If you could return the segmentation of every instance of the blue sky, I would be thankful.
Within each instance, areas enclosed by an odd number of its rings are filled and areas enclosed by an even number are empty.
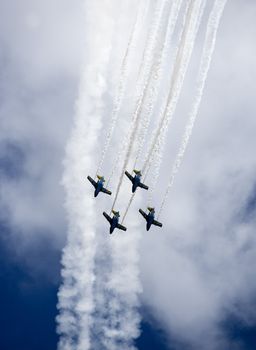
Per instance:
[[[43,270],[37,270],[32,273],[14,258],[11,252],[7,247],[8,235],[8,228],[1,225],[0,265],[1,269],[0,277],[1,289],[0,295],[1,299],[1,310],[0,319],[1,333],[0,340],[1,348],[5,350],[17,350],[21,348],[42,350],[46,349],[51,350],[56,349],[57,340],[58,340],[55,330],[55,322],[58,284],[60,280],[59,273],[60,263],[60,252],[52,251],[48,242],[40,242],[35,254],[43,260]],[[191,349],[183,344],[170,347],[168,345],[168,340],[155,321],[153,321],[145,314],[145,319],[142,324],[142,334],[136,342],[139,350],[155,350]],[[256,328],[252,327],[246,327],[234,318],[231,318],[225,322],[225,327],[228,334],[243,346],[242,349],[251,350],[255,349],[256,333]],[[46,272],[50,266],[54,266],[55,271],[52,275],[52,281],[49,281]]]
[[[142,318],[142,333],[137,342],[138,349],[205,350],[253,350],[256,342],[256,322],[255,303],[256,287],[254,267],[256,262],[255,215],[256,144],[255,133],[255,91],[256,69],[255,61],[256,5],[253,0],[229,0],[219,30],[216,48],[199,115],[188,150],[163,214],[164,227],[162,231],[152,230],[147,236],[142,229],[138,250],[139,264],[134,264],[135,275],[139,276],[143,291],[140,295],[140,314]],[[65,193],[62,181],[66,145],[72,129],[84,55],[84,43],[87,35],[81,1],[40,0],[36,2],[29,0],[3,0],[0,4],[0,226],[0,305],[0,350],[28,349],[56,349],[57,339],[55,318],[57,314],[57,294],[61,281],[60,275],[62,250],[66,243],[68,229],[66,212],[64,208]],[[170,165],[177,149],[178,139],[184,124],[193,89],[193,75],[198,63],[201,44],[196,44],[181,102],[177,108],[177,113],[167,141],[160,181],[155,196],[156,202],[163,195],[168,177]],[[125,50],[133,11],[132,2],[119,12],[117,0],[108,12],[117,19],[123,36],[116,34],[115,45],[107,72],[107,90],[104,94],[105,111],[102,115],[102,125],[108,122],[118,76],[116,69]],[[105,245],[109,238],[105,233],[103,220],[98,222],[97,234]],[[125,115],[128,115],[131,97],[128,93]],[[96,204],[101,213],[107,203],[103,201]],[[136,218],[134,209],[129,219],[130,226]],[[118,145],[118,135],[114,135],[114,151]],[[98,82],[104,85],[101,80],[87,79],[92,84]],[[98,152],[105,137],[99,137]],[[87,169],[84,178],[95,170]],[[125,131],[125,123],[119,130]]]
[[[42,350],[45,349],[51,350],[56,349],[58,338],[55,330],[56,326],[55,319],[57,312],[56,306],[57,302],[57,293],[60,280],[60,260],[61,256],[60,252],[53,251],[48,242],[39,242],[35,251],[28,253],[36,255],[37,259],[42,259],[43,263],[42,269],[36,269],[32,272],[28,269],[18,260],[13,257],[12,253],[8,248],[8,228],[1,224],[0,262],[1,270],[0,276],[1,290],[0,295],[2,303],[0,321],[1,330],[2,328],[0,339],[1,348],[7,350],[17,350],[21,348]],[[162,331],[149,320],[142,323],[142,333],[137,342],[138,349],[153,349],[166,350],[171,348],[166,345],[167,341]],[[49,266],[55,270],[52,272],[51,281],[49,281],[48,271]]]

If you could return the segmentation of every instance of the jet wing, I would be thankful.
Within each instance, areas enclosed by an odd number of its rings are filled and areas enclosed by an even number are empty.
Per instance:
[[[153,225],[161,227],[163,226],[162,223],[159,222],[155,220],[153,220]]]
[[[146,190],[147,190],[150,188],[144,184],[140,182],[138,186]]]
[[[112,220],[110,216],[105,212],[103,212],[104,217],[107,219],[110,224],[111,224]]]
[[[147,214],[141,209],[139,209],[140,214],[147,220]]]
[[[118,224],[117,227],[119,229],[125,231],[128,229],[120,224]]]
[[[112,193],[112,192],[103,187],[101,191],[104,193],[108,194],[109,195],[113,194]]]
[[[128,180],[133,181],[133,178],[131,174],[130,174],[126,171],[125,170],[125,175],[130,179]]]
[[[87,176],[87,178],[91,183],[95,188],[97,184],[90,176],[89,176]]]

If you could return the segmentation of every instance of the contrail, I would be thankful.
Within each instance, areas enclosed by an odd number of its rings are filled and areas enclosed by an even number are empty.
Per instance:
[[[122,219],[122,224],[123,224],[128,213],[130,207],[132,203],[135,196],[135,193],[133,193],[130,198],[129,202],[128,203]]]
[[[111,237],[110,248],[112,259],[111,272],[105,286],[105,291],[108,295],[108,303],[107,308],[108,312],[108,316],[105,320],[102,330],[104,334],[103,341],[104,349],[109,350],[130,350],[135,349],[133,343],[140,333],[140,323],[141,319],[138,311],[139,305],[139,293],[141,293],[142,289],[139,277],[138,260],[139,262],[138,246],[141,236],[141,231],[138,227],[137,219],[129,224],[129,232],[118,232],[115,237]]]
[[[173,116],[180,94],[181,90],[192,52],[196,35],[196,30],[198,27],[198,19],[199,19],[202,7],[202,3],[205,4],[205,0],[189,0],[188,5],[188,9],[186,15],[185,24],[182,31],[182,34],[174,65],[169,94],[166,106],[163,112],[156,132],[152,141],[145,160],[142,172],[144,173],[152,159],[152,155],[153,156],[161,141],[161,134],[167,129],[170,122]]]
[[[113,104],[113,108],[111,116],[110,125],[107,133],[105,142],[95,176],[101,172],[103,163],[105,159],[106,154],[109,148],[111,140],[118,118],[120,110],[124,97],[125,90],[128,73],[128,69],[129,61],[131,55],[131,51],[135,49],[135,42],[140,25],[144,22],[144,17],[147,12],[147,8],[143,8],[144,2],[141,0],[140,2],[140,6],[137,11],[135,20],[129,39],[128,43],[122,63],[120,73],[120,77],[117,90],[116,96]]]
[[[138,127],[139,122],[142,108],[150,80],[150,75],[151,77],[154,55],[155,49],[157,44],[157,40],[159,33],[162,18],[164,14],[164,9],[168,2],[169,1],[165,0],[160,3],[160,7],[156,6],[156,10],[154,16],[154,22],[152,26],[152,32],[150,32],[147,47],[145,58],[145,61],[141,69],[143,69],[144,83],[142,87],[141,92],[136,102],[136,106],[133,114],[129,132],[126,137],[122,148],[118,155],[116,160],[112,171],[111,176],[113,175],[122,155],[124,154],[124,158],[123,165],[121,169],[121,174],[118,183],[117,188],[112,207],[112,209],[114,208],[117,200],[124,176],[124,172],[127,166],[132,150],[133,145],[136,138],[136,134]]]
[[[86,33],[87,37],[86,44],[88,57],[82,74],[79,95],[76,106],[76,110],[72,132],[67,146],[64,164],[63,184],[66,191],[66,200],[65,204],[68,218],[68,234],[67,245],[63,251],[61,275],[63,280],[58,293],[58,306],[59,314],[56,319],[57,323],[57,331],[60,336],[58,350],[89,350],[91,347],[90,330],[93,323],[92,314],[95,306],[93,291],[94,283],[95,234],[95,227],[97,218],[95,212],[95,203],[90,185],[85,182],[87,173],[93,166],[93,158],[101,129],[101,117],[104,107],[102,98],[106,90],[105,76],[111,45],[111,40],[113,29],[113,20],[108,16],[107,3],[103,4],[99,1],[95,1],[89,5],[86,0]],[[95,40],[95,31],[99,34]]]
[[[139,136],[138,150],[134,164],[133,169],[135,169],[138,161],[141,155],[143,145],[145,141],[150,120],[152,115],[154,103],[157,96],[157,92],[163,71],[163,65],[165,61],[169,47],[170,49],[171,40],[177,20],[178,16],[183,0],[175,0],[172,5],[170,15],[168,21],[168,26],[165,34],[165,38],[164,43],[161,48],[159,55],[159,60],[155,62],[151,78],[153,81],[151,82],[152,86],[150,93],[149,102],[146,108],[146,112],[141,124],[141,132]],[[124,222],[134,198],[135,194],[133,194],[130,198],[125,211],[122,220],[122,224]]]
[[[193,49],[195,40],[205,5],[205,0],[191,0],[188,1],[181,30],[181,35],[178,44],[178,48],[175,59],[168,98],[166,106],[162,111],[162,115],[159,122],[157,129],[154,135],[143,166],[142,172],[144,175],[143,181],[145,181],[150,167],[155,156],[158,155],[159,167],[161,160],[161,152],[158,151],[162,149],[168,126],[172,119],[181,91]],[[149,200],[150,203],[154,187],[154,184],[158,175],[159,170],[150,185]],[[132,196],[126,208],[125,217],[133,200]]]
[[[136,91],[141,89],[141,92],[137,98],[135,110],[132,116],[129,131],[125,137],[120,149],[115,160],[108,182],[112,179],[113,176],[116,171],[117,167],[126,152],[130,153],[129,144],[134,141],[133,134],[136,133],[137,119],[141,110],[141,105],[143,102],[144,96],[144,92],[146,88],[147,82],[146,83],[143,81],[149,79],[148,76],[152,62],[154,53],[157,43],[157,38],[160,27],[161,20],[166,1],[158,0],[156,3],[155,10],[153,16],[153,22],[149,31],[145,47],[141,64],[139,69],[138,78],[136,86]],[[117,192],[119,192],[121,186],[122,178],[120,178],[118,183]],[[114,207],[118,195],[117,193],[113,206]],[[128,157],[129,160],[129,154]]]
[[[149,59],[153,52],[155,51],[158,32],[160,29],[162,22],[161,22],[163,14],[163,11],[168,3],[169,0],[156,0],[156,5],[155,10],[153,16],[153,22],[149,30],[149,32],[144,50],[142,59],[140,65],[138,77],[137,81],[139,86],[139,84],[144,84],[145,76],[146,75],[148,70],[150,70],[151,66],[151,62]]]
[[[158,217],[160,216],[163,209],[168,196],[170,190],[173,184],[175,176],[178,171],[184,156],[190,137],[192,133],[195,121],[198,114],[199,109],[204,89],[207,76],[210,66],[215,46],[217,33],[219,25],[220,20],[224,10],[227,0],[215,0],[212,10],[209,17],[203,50],[200,65],[199,72],[197,80],[197,88],[196,95],[185,130],[182,140],[182,142],[172,169],[170,179],[160,207]]]
[[[92,320],[91,314],[94,308],[93,294],[95,242],[95,205],[88,187],[85,183],[85,175],[93,165],[91,154],[95,151],[95,145],[100,126],[99,119],[99,114],[88,120],[85,102],[85,97],[89,89],[85,86],[84,82],[89,72],[85,72],[79,98],[77,105],[77,112],[75,118],[75,125],[69,142],[67,148],[63,181],[66,192],[66,209],[68,213],[69,226],[67,247],[63,250],[62,266],[62,275],[63,281],[58,294],[58,304],[59,314],[57,318],[58,330],[60,337],[58,348],[60,350],[73,349],[79,349],[81,344],[85,350],[90,348],[90,335],[89,333]],[[94,104],[98,111],[97,100],[95,99]]]
[[[142,149],[145,142],[146,137],[151,117],[152,117],[153,109],[156,99],[163,72],[163,65],[166,59],[167,54],[170,48],[172,37],[177,20],[179,13],[183,0],[176,0],[172,2],[170,14],[168,20],[168,24],[165,36],[164,44],[162,45],[158,55],[159,59],[157,59],[154,65],[151,76],[151,86],[149,99],[140,128],[141,128],[140,133],[138,137],[138,148],[136,157],[133,168],[134,170],[141,155]]]
[[[135,350],[134,341],[140,334],[140,317],[138,312],[139,302],[138,295],[141,291],[141,284],[139,278],[138,259],[139,261],[138,246],[141,236],[141,232],[135,219],[128,225],[129,232],[118,232],[109,240],[110,248],[110,255],[109,259],[111,264],[110,273],[108,277],[104,279],[104,292],[107,297],[107,304],[103,309],[107,311],[107,315],[101,324],[103,333],[102,342],[102,348],[108,350]],[[121,204],[123,207],[126,203],[128,195],[125,195],[121,200]]]
[[[175,65],[172,78],[171,88],[166,109],[162,117],[157,131],[145,164],[147,168],[145,175],[146,176],[152,163],[154,158],[156,159],[156,163],[150,187],[148,203],[151,204],[153,191],[154,191],[159,173],[166,136],[170,122],[172,121],[176,107],[181,91],[190,60],[193,50],[195,41],[205,6],[206,0],[198,0],[200,1],[190,2],[188,10],[186,23],[182,35],[180,47],[177,53]]]

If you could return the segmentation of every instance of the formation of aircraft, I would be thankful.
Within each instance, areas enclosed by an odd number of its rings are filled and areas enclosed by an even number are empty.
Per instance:
[[[120,214],[118,211],[112,210],[113,216],[108,215],[104,210],[103,214],[104,216],[110,224],[110,228],[109,232],[111,235],[116,228],[123,231],[127,231],[127,228],[119,223]],[[91,177],[87,175],[87,178],[93,186],[95,190],[94,191],[94,197],[97,197],[100,192],[110,195],[113,193],[104,186],[105,181],[104,176],[97,175],[97,182]],[[142,183],[141,180],[142,175],[141,171],[133,169],[135,175],[133,176],[127,171],[125,171],[125,174],[132,183],[132,193],[134,193],[138,187],[139,187],[148,191],[149,187]],[[140,214],[143,216],[146,221],[146,229],[148,232],[152,224],[156,226],[162,227],[162,223],[155,220],[155,209],[151,207],[148,207],[148,215],[141,209],[139,209]]]

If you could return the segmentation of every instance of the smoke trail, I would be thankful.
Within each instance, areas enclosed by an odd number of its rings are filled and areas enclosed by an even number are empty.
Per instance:
[[[114,238],[110,240],[111,262],[111,272],[108,278],[104,280],[105,284],[104,288],[107,299],[107,304],[105,307],[108,315],[102,323],[102,330],[104,334],[102,343],[104,349],[111,350],[135,350],[134,341],[139,335],[140,317],[138,311],[139,302],[138,295],[141,291],[141,285],[139,279],[139,275],[138,262],[139,258],[138,251],[138,246],[141,235],[137,221],[133,220],[128,226],[129,232],[117,232]],[[124,206],[127,200],[127,194],[121,200],[121,205]]]
[[[130,207],[133,201],[135,194],[136,193],[133,193],[130,198],[130,199],[128,203],[122,219],[122,224],[123,224],[128,213]]]
[[[161,132],[167,128],[169,123],[173,116],[174,111],[179,97],[189,62],[193,49],[196,31],[195,30],[201,7],[202,1],[204,0],[190,0],[186,16],[185,25],[182,32],[182,35],[175,61],[169,94],[166,106],[162,115],[156,132],[153,140],[147,154],[144,164],[143,169],[143,174],[152,158],[154,152],[158,147],[160,140],[159,135],[160,137]]]
[[[157,40],[159,33],[161,21],[164,14],[164,10],[168,0],[164,0],[160,5],[160,7],[157,6],[154,16],[155,21],[152,26],[152,30],[149,35],[149,39],[148,41],[145,60],[142,68],[143,72],[142,76],[145,77],[144,81],[145,81],[140,94],[136,102],[136,106],[132,118],[132,120],[128,135],[124,142],[123,146],[114,164],[114,167],[112,171],[111,176],[113,175],[123,153],[125,153],[122,169],[121,167],[121,174],[119,179],[115,196],[112,207],[112,209],[114,208],[117,200],[124,176],[124,172],[127,166],[132,150],[136,138],[136,134],[138,127],[138,125],[142,108],[150,80],[150,78],[152,71],[154,52],[157,44]]]
[[[155,158],[155,160],[154,169],[152,178],[151,179],[150,189],[148,199],[148,206],[152,206],[153,198],[153,193],[154,193],[158,178],[160,173],[160,169],[162,161],[164,149],[167,130],[167,125],[166,128],[162,128],[159,138],[159,143],[156,148],[154,152],[154,157],[152,157],[152,163]],[[196,24],[195,30],[195,34],[194,41],[200,25],[206,2],[203,2],[198,16],[198,20]],[[170,121],[170,123],[172,119],[171,117]]]
[[[94,154],[101,127],[101,118],[103,107],[102,97],[106,90],[105,78],[108,59],[110,51],[111,36],[113,29],[113,21],[108,15],[108,4],[101,1],[95,1],[87,5],[86,32],[87,36],[86,45],[88,58],[83,71],[72,132],[67,147],[64,168],[63,182],[66,192],[66,207],[69,225],[67,245],[63,252],[62,265],[62,275],[63,281],[58,293],[58,302],[57,331],[60,336],[58,350],[85,350],[90,349],[90,328],[92,324],[92,313],[94,309],[93,287],[94,281],[95,229],[96,216],[95,211],[95,202],[92,198],[91,185],[85,183],[85,176],[92,167],[94,161],[91,155]],[[99,34],[96,39],[95,32]]]
[[[145,160],[142,172],[144,175],[143,181],[145,181],[154,158],[158,156],[157,170],[151,182],[149,191],[148,206],[151,206],[152,195],[159,172],[159,168],[160,166],[164,141],[168,127],[168,126],[172,119],[180,94],[183,83],[193,49],[195,40],[205,5],[205,0],[190,0],[187,4],[177,51],[173,69],[173,72],[171,80],[171,85],[167,102],[165,109],[162,110],[162,115],[156,132],[152,140],[151,145]],[[133,199],[131,197],[125,212],[127,214]]]
[[[152,70],[151,81],[152,87],[150,91],[149,102],[147,105],[145,115],[141,123],[141,131],[138,137],[138,148],[136,157],[133,168],[134,170],[141,155],[142,150],[146,137],[151,117],[152,117],[153,108],[157,95],[157,91],[159,88],[159,84],[161,80],[161,76],[163,72],[163,65],[169,49],[173,32],[177,21],[178,16],[181,6],[183,0],[177,0],[172,3],[171,11],[169,16],[167,30],[166,30],[164,43],[161,47],[159,55],[159,59],[156,61]],[[127,205],[122,221],[122,223],[124,222],[134,198],[134,193],[130,198],[130,199]]]
[[[173,184],[175,176],[178,171],[185,153],[190,137],[192,133],[194,124],[198,113],[203,93],[206,80],[215,46],[217,32],[219,25],[220,20],[224,10],[227,0],[215,0],[214,5],[209,17],[205,39],[205,42],[202,54],[197,82],[197,87],[196,96],[190,113],[189,120],[186,126],[185,132],[182,139],[182,142],[172,169],[170,178],[163,200],[161,204],[159,213],[158,217],[160,216],[163,209],[168,196],[170,190]]]
[[[190,2],[187,14],[186,23],[182,34],[180,46],[177,53],[172,79],[172,82],[167,105],[159,125],[153,142],[151,146],[151,150],[145,163],[145,167],[147,166],[146,176],[154,158],[156,159],[155,171],[150,185],[149,200],[149,205],[152,200],[152,196],[159,173],[163,150],[168,127],[173,118],[176,107],[181,91],[190,59],[191,57],[195,41],[205,6],[205,0],[200,0],[196,2]]]
[[[133,168],[135,169],[138,161],[141,155],[142,149],[145,142],[146,136],[153,110],[153,107],[155,103],[157,95],[157,91],[159,90],[159,85],[162,77],[163,71],[163,65],[170,47],[172,37],[179,13],[183,0],[177,0],[172,3],[170,14],[169,16],[167,29],[165,35],[165,39],[164,43],[161,47],[160,51],[158,55],[159,59],[157,59],[152,70],[151,79],[151,87],[150,91],[149,102],[146,107],[146,111],[143,119],[141,125],[141,129],[140,134],[138,138],[138,149],[136,157]]]
[[[103,340],[104,349],[111,350],[130,350],[135,349],[133,342],[139,335],[140,316],[138,312],[139,303],[138,294],[142,291],[139,277],[138,260],[139,262],[138,246],[141,236],[141,230],[138,229],[137,219],[129,224],[129,232],[117,232],[115,237],[110,242],[110,249],[112,258],[111,273],[108,278],[105,287],[108,297],[108,303],[107,305],[108,315],[103,326],[103,331],[104,335]]]
[[[147,82],[145,84],[143,80],[148,79],[149,70],[152,64],[153,54],[157,44],[157,36],[160,28],[160,24],[163,13],[164,5],[165,7],[166,0],[163,1],[159,0],[156,4],[155,10],[153,16],[153,22],[150,29],[145,47],[141,64],[139,70],[138,76],[138,80],[136,86],[136,91],[141,89],[141,92],[136,101],[136,105],[135,110],[132,116],[130,128],[124,140],[118,153],[111,172],[108,182],[112,179],[113,176],[116,171],[117,167],[120,162],[121,158],[123,158],[125,153],[129,153],[132,151],[127,148],[131,142],[133,134],[136,132],[137,118],[141,109],[141,105],[143,101],[144,95],[143,93],[146,88]],[[120,178],[117,190],[119,192],[121,186],[122,178]],[[142,87],[140,86],[142,83]],[[129,154],[128,157],[129,160]]]
[[[101,172],[102,166],[111,141],[112,136],[117,122],[121,106],[123,101],[127,77],[127,71],[128,67],[129,59],[131,55],[131,52],[135,47],[134,43],[138,32],[139,27],[144,20],[144,17],[147,12],[147,8],[145,9],[143,8],[144,2],[140,1],[140,6],[137,11],[136,17],[130,36],[124,57],[122,61],[120,76],[116,97],[114,102],[111,117],[110,125],[107,133],[105,142],[95,176]]]
[[[142,84],[142,86],[148,71],[150,70],[152,62],[151,60],[150,62],[150,56],[152,61],[152,59],[153,59],[152,55],[155,50],[156,46],[156,42],[159,30],[160,30],[163,13],[164,9],[168,3],[169,0],[157,0],[156,3],[155,11],[153,17],[153,22],[150,28],[142,58],[140,65],[138,77],[138,85]]]

